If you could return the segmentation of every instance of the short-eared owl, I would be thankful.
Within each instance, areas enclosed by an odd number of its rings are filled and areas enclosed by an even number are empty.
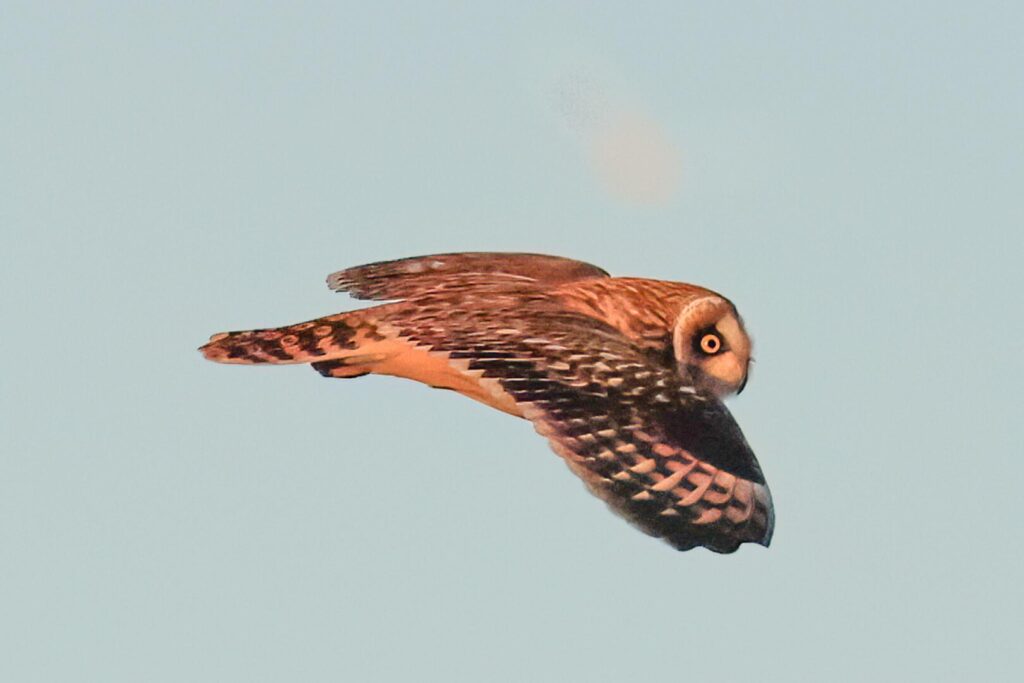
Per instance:
[[[594,265],[552,256],[511,253],[464,253],[417,257],[350,268],[328,276],[328,286],[358,298],[391,301],[374,307],[278,328],[215,334],[201,350],[206,358],[225,364],[310,364],[325,377],[350,378],[373,373],[402,377],[454,391],[531,422],[594,494],[639,528],[683,551],[700,545],[727,554],[746,541],[768,545],[774,528],[771,496],[754,455],[721,398],[744,388],[752,347],[733,303],[716,293],[694,285],[637,278],[613,278]]]

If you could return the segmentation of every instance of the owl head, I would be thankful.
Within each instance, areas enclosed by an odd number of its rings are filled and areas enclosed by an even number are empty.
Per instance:
[[[675,323],[673,335],[674,354],[681,374],[692,382],[694,387],[721,397],[741,391],[746,384],[751,350],[751,343],[733,304],[720,296],[709,294],[691,300],[682,309]]]

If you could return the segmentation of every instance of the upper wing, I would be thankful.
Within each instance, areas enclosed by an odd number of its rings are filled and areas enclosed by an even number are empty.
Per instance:
[[[541,297],[529,299],[498,294],[489,296],[490,310],[479,307],[481,302],[461,301],[476,305],[445,309],[417,299],[416,312],[403,321],[392,320],[410,342],[448,355],[450,362],[468,363],[468,371],[498,382],[586,485],[616,511],[646,532],[661,537],[680,550],[702,545],[718,552],[734,552],[742,542],[769,543],[774,525],[771,497],[755,457],[727,409],[714,396],[700,394],[683,384],[676,371],[637,349],[612,328],[592,318],[555,309]]]
[[[331,274],[327,279],[328,286],[334,291],[344,291],[359,299],[402,299],[426,292],[440,286],[468,286],[480,283],[504,282],[525,284],[532,283],[556,284],[584,278],[609,277],[607,272],[591,264],[564,258],[537,254],[488,252],[462,253],[432,255],[381,262],[351,268]]]

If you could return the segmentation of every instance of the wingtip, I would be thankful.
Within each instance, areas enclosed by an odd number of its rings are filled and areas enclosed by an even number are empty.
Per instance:
[[[333,291],[343,291],[347,283],[344,275],[346,271],[343,270],[330,273],[325,279],[328,288]]]
[[[334,292],[347,294],[352,298],[358,300],[372,300],[377,298],[372,290],[363,288],[357,278],[352,275],[352,269],[346,269],[329,274],[325,279],[328,289]]]
[[[775,524],[775,514],[773,502],[770,490],[765,483],[757,485],[762,494],[764,507],[766,512],[765,517],[765,529],[761,538],[757,542],[766,548],[770,546],[773,537]]]

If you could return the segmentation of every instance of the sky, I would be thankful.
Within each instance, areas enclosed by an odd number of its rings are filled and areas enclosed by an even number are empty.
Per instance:
[[[4,681],[610,681],[669,677],[688,680],[1018,680],[1024,533],[1018,514],[1024,436],[1020,419],[1024,148],[1023,11],[1017,3],[414,3],[7,3],[0,10],[0,330],[5,341],[0,366],[0,677]],[[328,382],[306,368],[232,368],[205,362],[195,350],[214,332],[286,324],[361,306],[323,286],[333,270],[383,259],[461,250],[519,250],[568,256],[598,264],[613,273],[699,283],[735,301],[754,339],[756,363],[747,390],[728,404],[762,463],[776,505],[776,532],[770,549],[746,545],[733,555],[678,551],[630,528],[591,496],[527,424],[456,395],[387,377]]]

